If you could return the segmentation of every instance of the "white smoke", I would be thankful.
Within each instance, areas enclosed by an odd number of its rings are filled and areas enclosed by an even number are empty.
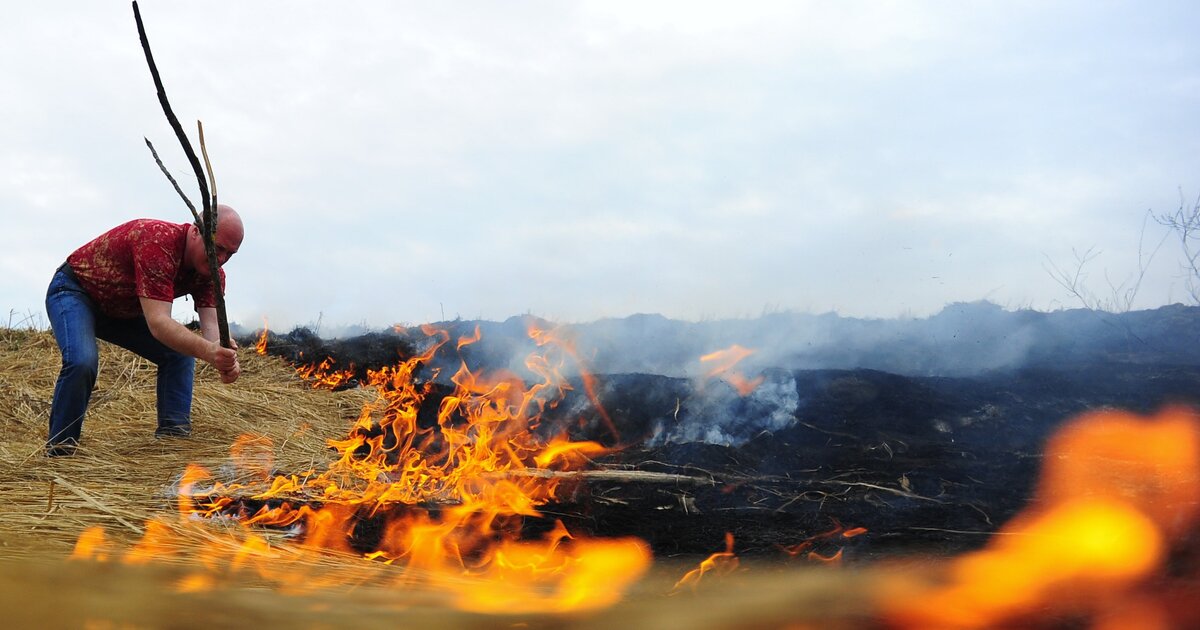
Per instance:
[[[794,377],[786,370],[771,370],[762,373],[763,381],[749,394],[742,396],[725,381],[717,380],[708,381],[695,389],[693,395],[680,402],[678,412],[674,417],[660,419],[649,442],[650,446],[672,443],[703,442],[736,447],[765,432],[773,432],[787,427],[794,423],[800,401]]]

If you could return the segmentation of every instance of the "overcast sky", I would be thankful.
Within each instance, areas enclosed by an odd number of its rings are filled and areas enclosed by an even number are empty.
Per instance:
[[[1010,308],[1053,309],[1075,305],[1044,269],[1048,260],[1071,267],[1073,248],[1103,252],[1087,267],[1098,294],[1135,270],[1144,212],[1169,212],[1200,192],[1200,2],[801,2],[607,1],[587,2],[144,2],[140,6],[171,103],[189,130],[202,119],[222,201],[240,209],[247,229],[242,251],[227,264],[229,318],[254,328],[267,316],[272,326],[418,323],[456,317],[500,320],[527,312],[565,323],[651,312],[682,319],[753,317],[765,311],[827,312],[882,318],[929,315],[950,302],[988,299]],[[149,136],[188,192],[195,180],[158,106],[128,1],[9,2],[0,25],[0,305],[9,321],[43,314],[44,289],[55,267],[75,248],[120,222],[143,216],[190,222],[190,214],[157,168],[142,141]],[[1185,300],[1175,243],[1166,243],[1142,284],[1138,308]],[[174,313],[185,317],[192,305],[179,301]],[[1163,234],[1151,225],[1147,248]]]

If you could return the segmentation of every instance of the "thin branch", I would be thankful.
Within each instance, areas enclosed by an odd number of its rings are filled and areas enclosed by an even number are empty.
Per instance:
[[[200,217],[193,204],[183,191],[175,179],[163,163],[158,154],[153,144],[148,138],[144,138],[146,144],[160,169],[170,182],[174,188],[191,212],[198,226],[201,222]]]
[[[1072,248],[1072,252],[1075,259],[1074,273],[1060,267],[1047,255],[1044,268],[1052,279],[1078,300],[1086,308],[1090,310],[1103,310],[1103,303],[1087,290],[1084,271],[1086,265],[1101,254],[1092,246],[1081,255],[1077,249]]]
[[[1144,257],[1144,238],[1148,222],[1153,218],[1153,212],[1148,209],[1144,217],[1138,244],[1138,274],[1133,289],[1134,297],[1139,290],[1142,282],[1151,264],[1170,234],[1165,233],[1154,248],[1148,255]]]
[[[1184,263],[1180,265],[1184,277],[1185,287],[1193,303],[1200,303],[1200,253],[1200,248],[1196,248],[1192,243],[1200,237],[1200,195],[1189,207],[1181,189],[1180,194],[1180,206],[1173,213],[1156,216],[1156,220],[1162,225],[1168,228],[1178,236]]]
[[[208,154],[206,146],[204,132],[202,122],[198,120],[197,122],[199,142],[207,173],[208,180],[211,185],[211,206],[215,209],[217,206],[217,187],[213,170]],[[215,232],[215,219],[213,231]]]

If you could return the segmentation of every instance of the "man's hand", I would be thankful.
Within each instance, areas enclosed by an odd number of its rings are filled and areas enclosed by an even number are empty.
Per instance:
[[[215,327],[215,308],[199,308],[203,336],[198,336],[171,318],[171,303],[144,298],[140,300],[147,324],[153,336],[165,345],[179,352],[207,362],[220,372],[222,381],[227,384],[236,381],[240,374],[240,367],[237,356],[237,343],[231,339],[232,348],[224,348],[219,344]]]
[[[240,374],[240,369],[235,352],[238,347],[236,340],[230,339],[232,350],[221,348],[218,343],[219,336],[217,321],[216,309],[211,307],[202,307],[197,309],[201,326],[202,337],[209,341],[219,350],[224,350],[220,353],[223,358],[223,362],[209,361],[220,372],[222,382],[227,384],[235,382]],[[232,363],[229,363],[229,352],[232,352]]]
[[[222,371],[220,374],[222,383],[229,384],[235,382],[240,375],[240,366],[235,362],[234,367],[228,371]]]
[[[234,348],[224,348],[216,342],[210,342],[210,351],[208,356],[203,359],[210,364],[220,372],[222,382],[227,384],[236,381],[241,372],[236,350],[236,342],[231,341]]]
[[[233,364],[231,369],[227,370],[220,370],[222,383],[229,384],[235,382],[240,375],[240,365],[237,358],[236,351],[238,347],[236,340],[230,339],[232,350],[223,348],[221,348],[222,350],[231,351],[233,352]]]

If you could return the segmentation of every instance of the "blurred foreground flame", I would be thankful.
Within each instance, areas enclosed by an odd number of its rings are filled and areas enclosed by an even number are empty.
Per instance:
[[[1027,627],[1047,618],[1083,620],[1095,628],[1172,628],[1200,622],[1200,575],[1190,575],[1163,590],[1161,582],[1172,579],[1171,552],[1195,553],[1200,490],[1200,417],[1188,410],[1171,407],[1151,419],[1114,411],[1088,413],[1068,423],[1048,442],[1037,493],[1029,507],[1002,528],[985,549],[956,558],[942,578],[931,583],[914,583],[910,576],[892,578],[883,595],[886,620],[901,628],[952,628]]]

